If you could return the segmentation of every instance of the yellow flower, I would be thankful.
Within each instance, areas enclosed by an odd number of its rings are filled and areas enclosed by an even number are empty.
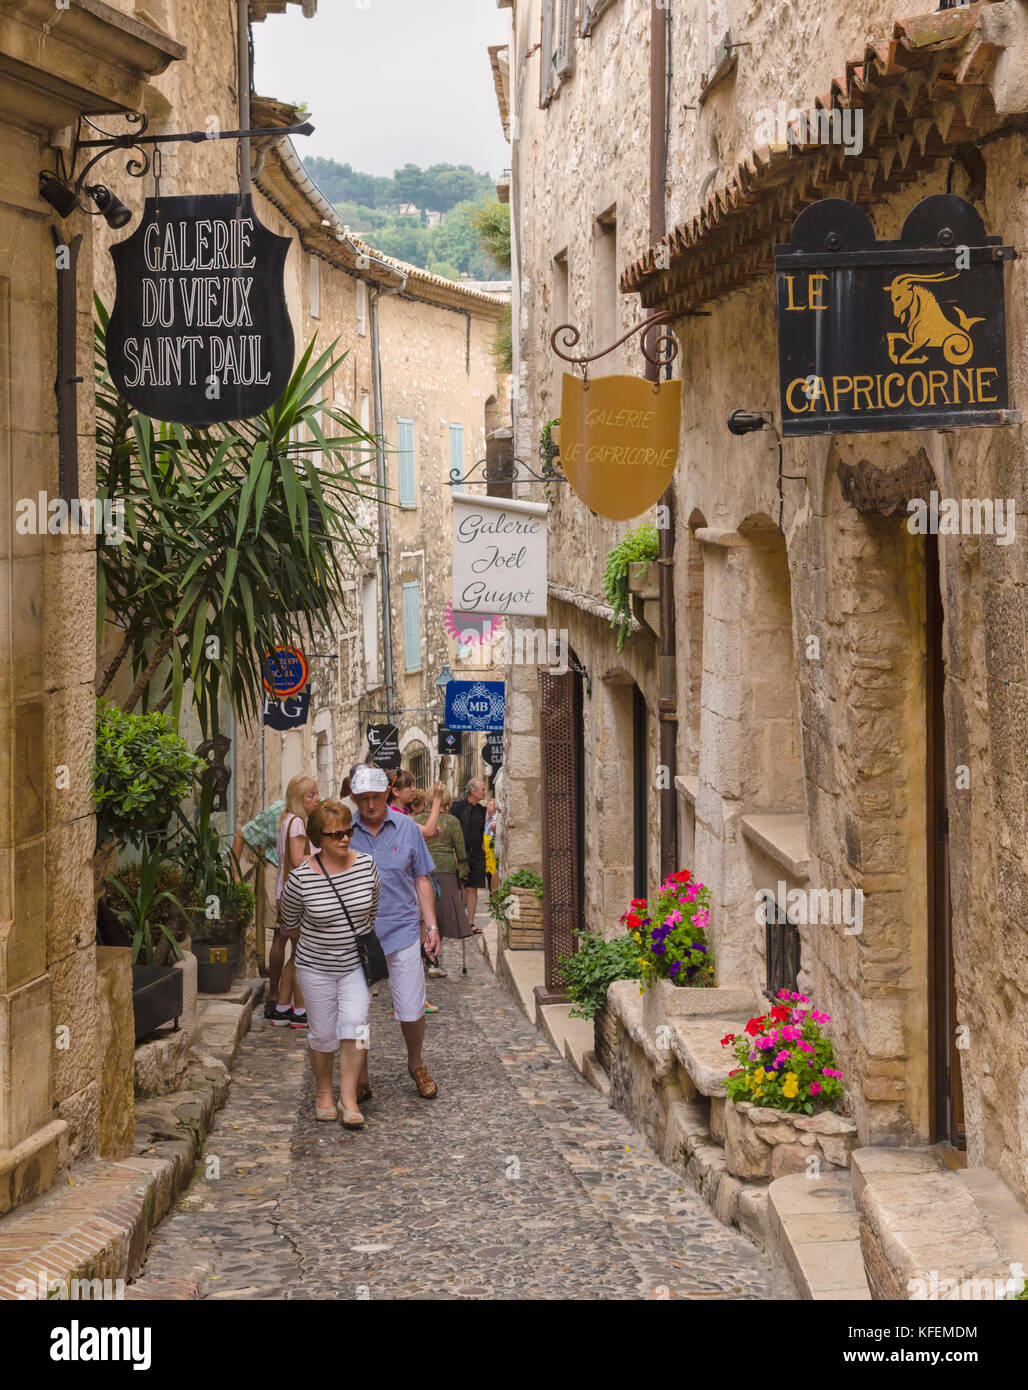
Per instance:
[[[758,1085],[761,1084],[766,1075],[765,1069],[763,1067],[759,1067],[754,1074],[754,1079]]]
[[[637,943],[641,944],[642,939],[639,932],[633,932],[632,934],[633,938]]]
[[[798,1077],[795,1073],[789,1072],[785,1074],[782,1090],[783,1097],[791,1099],[796,1097],[798,1092]]]
[[[754,1098],[758,1098],[763,1096],[763,1089],[758,1087],[753,1093]]]

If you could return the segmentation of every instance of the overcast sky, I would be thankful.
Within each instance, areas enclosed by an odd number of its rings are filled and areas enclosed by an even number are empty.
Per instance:
[[[373,175],[388,175],[408,161],[424,167],[439,162],[470,165],[495,177],[509,164],[509,148],[502,133],[487,46],[507,41],[508,12],[497,9],[495,0],[320,0],[318,15],[306,21],[297,5],[254,25],[255,89],[261,95],[308,104],[316,133],[294,140],[300,154],[330,157]]]

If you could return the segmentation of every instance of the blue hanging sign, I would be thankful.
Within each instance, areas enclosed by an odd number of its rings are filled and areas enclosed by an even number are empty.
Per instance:
[[[483,681],[462,681],[452,680],[445,686],[445,725],[450,730],[499,732],[503,729],[505,705],[505,687],[503,682]]]

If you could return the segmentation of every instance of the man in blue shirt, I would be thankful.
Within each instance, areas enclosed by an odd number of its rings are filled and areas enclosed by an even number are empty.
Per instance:
[[[437,957],[440,943],[436,922],[436,899],[430,876],[434,865],[419,824],[388,806],[388,780],[383,770],[361,764],[351,777],[351,794],[358,807],[351,847],[374,858],[381,882],[379,908],[375,929],[386,957],[395,1016],[400,1023],[407,1047],[409,1071],[422,1098],[434,1098],[439,1092],[423,1061],[422,1050],[425,1028],[426,986],[421,960],[421,920],[425,925],[424,947],[428,957]],[[357,1093],[358,1104],[371,1094],[366,1049]]]

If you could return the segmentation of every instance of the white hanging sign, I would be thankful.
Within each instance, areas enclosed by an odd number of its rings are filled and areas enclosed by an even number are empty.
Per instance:
[[[463,615],[545,615],[547,611],[547,504],[457,493],[453,498],[453,609]]]

